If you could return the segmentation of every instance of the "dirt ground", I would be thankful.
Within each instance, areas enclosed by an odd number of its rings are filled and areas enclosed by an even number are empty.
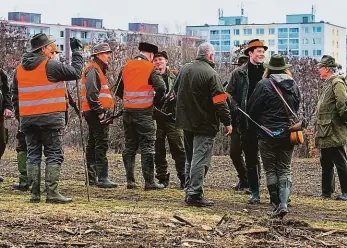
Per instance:
[[[77,152],[67,152],[62,174],[61,193],[73,197],[74,203],[66,205],[52,205],[44,203],[44,196],[40,204],[29,204],[29,193],[11,190],[11,185],[18,177],[15,152],[7,152],[1,161],[0,174],[5,176],[5,182],[0,185],[0,247],[148,247],[301,247],[347,247],[347,216],[346,209],[347,203],[334,200],[322,200],[318,197],[320,193],[320,168],[317,160],[296,160],[293,164],[293,192],[290,212],[284,220],[270,219],[266,214],[269,208],[269,199],[262,174],[262,203],[258,205],[247,205],[248,195],[242,192],[235,192],[231,189],[238,179],[228,157],[215,157],[205,183],[206,198],[216,201],[216,206],[211,208],[187,207],[184,202],[184,192],[178,190],[178,182],[174,172],[173,160],[169,159],[171,167],[171,184],[168,189],[152,192],[143,191],[143,182],[138,160],[136,172],[139,188],[135,190],[125,190],[125,172],[119,155],[109,154],[111,179],[119,183],[119,187],[115,189],[99,189],[94,187],[90,188],[91,200],[88,204],[84,176],[84,170],[81,162],[82,154]]]

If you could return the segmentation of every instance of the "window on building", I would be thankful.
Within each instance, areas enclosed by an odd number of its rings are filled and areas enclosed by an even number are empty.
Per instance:
[[[312,30],[313,28],[313,33],[321,33],[322,32],[322,28],[320,27],[313,27]]]
[[[239,46],[240,45],[240,41],[238,40],[234,40],[234,46]]]
[[[264,35],[264,29],[262,28],[258,28],[260,29],[256,29],[256,34],[259,35]]]
[[[252,29],[244,29],[244,35],[252,35]]]
[[[321,38],[313,38],[312,40],[312,44],[321,44]]]
[[[235,21],[236,26],[237,25],[240,25],[241,23],[241,19],[237,18]]]
[[[332,29],[332,34],[334,37],[335,33],[335,29]]]
[[[269,46],[275,46],[275,40],[269,40],[268,42]]]
[[[223,30],[222,29],[221,34],[230,34],[230,30]]]
[[[225,46],[230,46],[230,41],[222,41],[222,45]]]
[[[218,35],[219,34],[219,30],[211,30],[210,33],[212,35]]]
[[[286,28],[279,28],[278,31],[280,33],[287,33],[288,31],[288,29]]]
[[[289,31],[291,33],[299,33],[299,28],[290,28]]]
[[[306,38],[303,39],[303,44],[309,44],[309,40]]]
[[[309,51],[307,50],[302,50],[302,56],[309,56]]]
[[[64,36],[64,31],[60,31],[60,37],[63,38]]]
[[[244,40],[244,43],[242,44],[247,44],[251,41],[249,40]]]
[[[40,33],[44,33],[44,30],[42,29],[40,29]]]
[[[303,17],[303,23],[308,23],[308,17]]]
[[[210,43],[214,46],[219,46],[220,44],[220,42],[218,41],[211,41]]]
[[[299,50],[292,50],[291,53],[293,56],[299,56]]]
[[[240,30],[238,29],[234,29],[234,35],[240,35]]]
[[[337,48],[339,48],[339,42],[335,42],[337,43]]]
[[[283,45],[288,44],[288,39],[278,39],[278,44]]]
[[[322,51],[320,50],[313,50],[313,56],[321,56],[322,55]]]
[[[270,54],[271,56],[275,54],[275,51],[270,51]]]
[[[96,21],[96,28],[102,28],[102,22],[98,21]]]
[[[60,45],[60,50],[63,51],[64,51],[64,45]]]
[[[299,44],[299,39],[290,39],[289,42],[289,44]]]
[[[275,28],[269,28],[269,35],[274,35],[275,33]]]
[[[87,37],[87,32],[83,32],[82,30],[81,34],[81,38],[84,39],[88,38]]]
[[[309,33],[309,27],[304,27],[304,31],[305,33]]]

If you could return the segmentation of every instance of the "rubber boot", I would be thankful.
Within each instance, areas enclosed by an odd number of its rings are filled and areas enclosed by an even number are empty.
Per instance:
[[[291,191],[291,186],[292,184],[289,180],[282,182],[279,183],[279,195],[280,203],[277,209],[273,213],[272,217],[275,218],[277,217],[282,218],[288,213],[288,209],[287,204]]]
[[[27,168],[28,183],[31,188],[31,195],[30,202],[32,203],[36,203],[40,202],[40,193],[41,175],[41,169],[40,165],[28,165]]]
[[[272,184],[267,186],[269,193],[270,197],[270,201],[271,207],[272,208],[268,213],[269,216],[272,216],[273,214],[277,209],[280,203],[278,187],[277,184]]]
[[[145,185],[144,189],[147,190],[159,190],[164,188],[164,185],[160,184],[157,184],[154,180],[154,154],[146,153],[148,154],[141,154],[141,163],[143,176],[145,180]]]
[[[59,165],[46,165],[45,176],[45,181],[47,197],[46,198],[46,203],[53,203],[58,204],[62,203],[63,204],[72,202],[72,198],[68,198],[60,194],[58,188],[60,173],[61,166]]]
[[[20,174],[19,178],[19,182],[13,183],[12,187],[16,190],[26,191],[29,190],[29,186],[28,182],[27,171],[26,161],[27,157],[27,152],[25,151],[21,151],[17,153],[17,156],[18,170]]]
[[[159,184],[165,185],[164,186],[165,188],[168,187],[170,178],[170,173],[167,173],[167,174],[159,176],[156,176],[157,180],[158,178]]]
[[[127,189],[134,189],[137,187],[135,181],[134,169],[135,167],[135,156],[133,156],[123,155],[123,163],[125,168],[126,174],[127,185]]]
[[[100,188],[116,188],[118,185],[115,183],[109,180],[108,175],[108,163],[103,163],[105,164],[98,164],[96,167],[97,171],[97,175],[98,179],[96,183],[96,186]]]

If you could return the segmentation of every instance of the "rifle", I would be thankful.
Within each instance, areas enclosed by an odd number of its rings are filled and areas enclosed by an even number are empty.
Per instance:
[[[77,115],[79,115],[80,112],[78,106],[77,108],[77,104],[74,100],[70,91],[68,90],[67,89],[67,93],[69,104],[72,108],[73,106],[73,108]]]
[[[259,128],[262,130],[272,138],[276,137],[275,136],[269,129],[259,124],[252,119],[248,114],[238,107],[237,109],[243,114],[254,124]]]
[[[172,121],[172,114],[167,114],[155,107],[154,106],[153,117],[156,121],[157,120],[167,121],[171,119]],[[113,123],[113,120],[118,118],[123,115],[124,109],[121,109],[119,112],[113,115],[105,117],[104,119],[100,121],[100,124],[104,127],[105,127],[110,124]]]

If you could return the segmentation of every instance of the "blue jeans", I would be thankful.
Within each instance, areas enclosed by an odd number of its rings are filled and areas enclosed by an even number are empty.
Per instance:
[[[27,147],[27,166],[40,166],[42,159],[42,151],[46,158],[46,166],[53,165],[61,165],[64,160],[64,154],[62,146],[63,140],[62,131],[58,129],[36,128],[32,128],[29,130],[28,128],[25,132],[25,136]]]
[[[198,196],[203,196],[204,190],[203,186],[205,177],[211,164],[212,154],[215,137],[209,136],[205,136],[194,133],[188,131],[184,131],[184,140],[186,156],[185,171],[186,179],[186,183],[185,188],[187,196],[191,196],[195,195]]]

